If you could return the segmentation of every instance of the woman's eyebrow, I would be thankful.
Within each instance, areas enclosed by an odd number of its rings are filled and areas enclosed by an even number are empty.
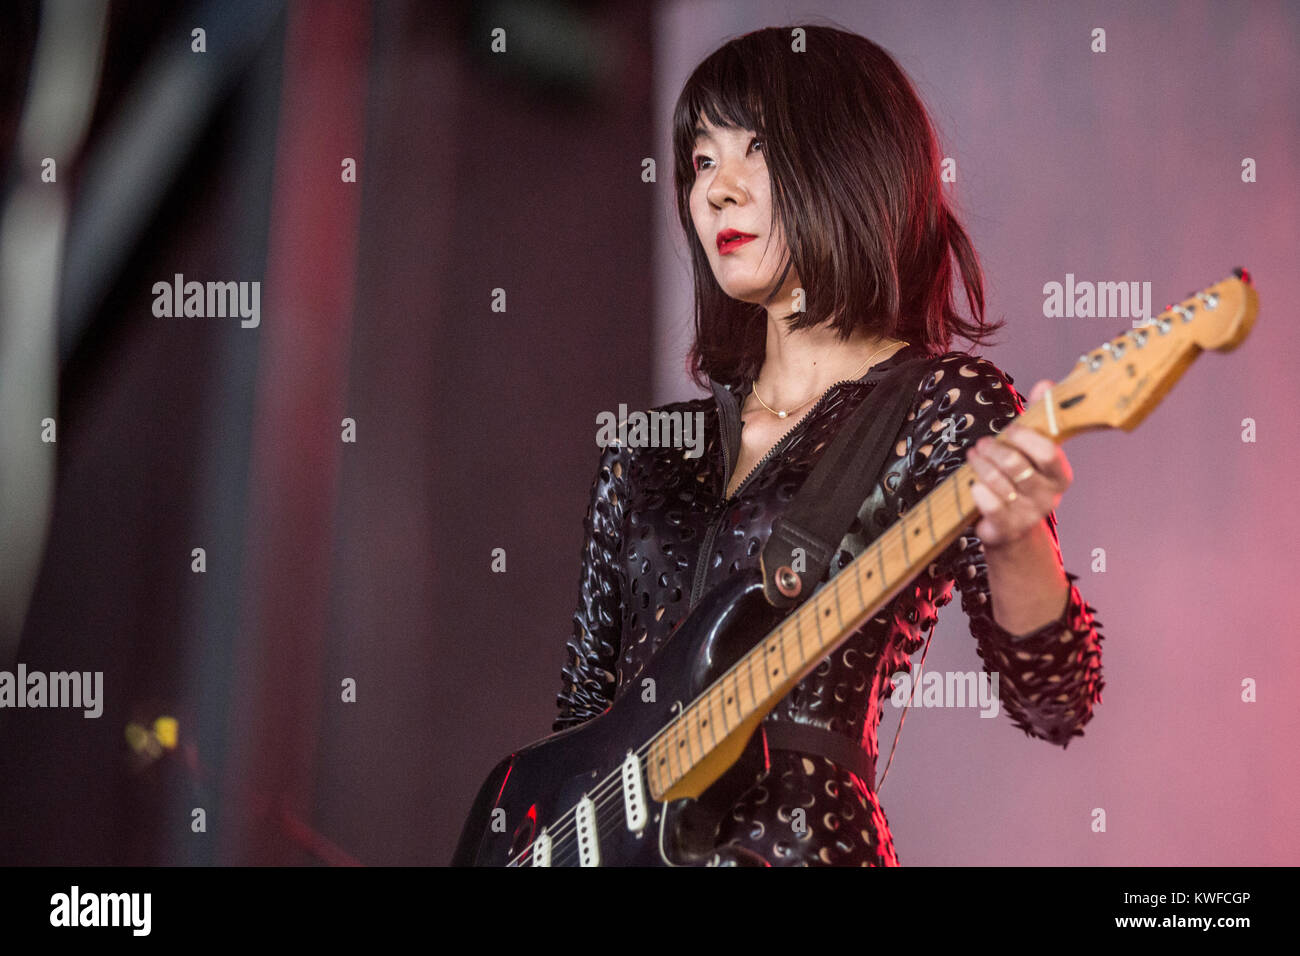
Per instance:
[[[696,142],[702,139],[707,140],[711,142],[715,141],[710,131],[701,126],[697,125],[693,130]],[[733,131],[738,133],[745,132],[752,132],[752,130],[747,130],[743,127],[727,125],[729,126],[717,127],[717,129],[728,131]]]

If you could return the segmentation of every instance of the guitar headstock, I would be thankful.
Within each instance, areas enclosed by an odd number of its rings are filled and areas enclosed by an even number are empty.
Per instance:
[[[1125,332],[1081,357],[1072,372],[1021,416],[1025,423],[1059,441],[1083,431],[1105,427],[1132,430],[1155,408],[1194,359],[1204,350],[1231,351],[1247,336],[1253,326],[1258,310],[1257,295],[1246,270],[1237,268],[1233,275],[1164,310],[1147,324]]]

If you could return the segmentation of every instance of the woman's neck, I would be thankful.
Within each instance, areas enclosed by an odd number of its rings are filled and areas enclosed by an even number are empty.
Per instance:
[[[765,358],[755,383],[766,403],[776,408],[794,407],[811,395],[819,395],[836,382],[859,377],[867,372],[871,366],[885,360],[905,344],[903,340],[856,331],[846,340],[841,340],[837,332],[826,323],[810,329],[791,333],[782,318],[769,317]]]

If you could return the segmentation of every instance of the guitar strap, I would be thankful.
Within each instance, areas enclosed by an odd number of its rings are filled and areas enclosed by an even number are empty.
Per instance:
[[[765,597],[774,607],[789,608],[807,597],[826,573],[848,528],[873,490],[932,359],[922,354],[864,378],[875,386],[846,421],[782,516],[777,519],[760,559]],[[818,726],[776,719],[771,714],[761,723],[768,748],[820,755],[857,775],[871,791],[876,788],[874,759],[849,737]]]
[[[930,363],[929,356],[919,356],[880,372],[870,393],[851,414],[783,514],[777,518],[760,558],[765,597],[775,608],[790,608],[808,596],[825,574],[848,528],[873,490]],[[870,372],[864,382],[874,382]]]

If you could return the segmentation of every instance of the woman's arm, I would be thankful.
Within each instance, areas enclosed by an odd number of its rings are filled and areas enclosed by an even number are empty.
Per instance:
[[[1028,633],[1060,618],[1068,597],[1069,583],[1064,571],[1054,533],[1043,518],[1023,539],[996,547],[983,540],[994,619],[1005,630],[1017,636]]]
[[[1075,583],[1079,576],[1063,571],[1054,509],[1044,514],[1031,510],[1028,490],[1018,493],[1016,521],[990,520],[987,514],[948,548],[936,563],[936,578],[952,577],[961,594],[962,604],[987,673],[998,675],[998,694],[1014,724],[1028,734],[1065,747],[1071,738],[1081,735],[1101,697],[1100,626]],[[1005,498],[1015,485],[1000,486],[972,448],[1008,425],[1025,408],[1010,379],[986,359],[964,358],[947,363],[934,398],[947,397],[918,412],[914,436],[931,436],[949,417],[968,423],[938,457],[940,468],[925,470],[927,490],[967,459],[983,481],[989,475],[989,487],[976,486],[977,503],[992,491]],[[1046,502],[1044,474],[1068,475],[1068,461],[1046,464],[1048,450],[1029,441],[1032,457],[1013,463],[1015,476],[1031,461],[1046,470],[1023,483]],[[939,607],[951,601],[951,588],[935,602]],[[986,546],[979,533],[989,533],[998,543]],[[1043,436],[1035,436],[1052,447],[1051,455],[1060,449]],[[945,387],[958,389],[955,397]]]
[[[617,683],[616,668],[620,651],[622,620],[622,579],[617,566],[622,548],[623,515],[628,496],[628,451],[621,446],[612,445],[604,449],[592,487],[590,504],[584,522],[585,538],[582,552],[578,603],[572,619],[573,635],[566,645],[567,657],[562,670],[562,688],[557,697],[558,714],[552,726],[553,732],[573,727],[604,712],[611,704]]]
[[[961,593],[961,603],[986,673],[998,675],[998,696],[1015,726],[1030,735],[1064,747],[1074,736],[1081,736],[1102,696],[1100,626],[1075,583],[1079,576],[1063,571],[1069,593],[1055,618],[1029,633],[1010,632],[995,620],[985,550],[979,538],[970,532],[956,541],[957,552],[940,563],[952,575]],[[1054,514],[1046,519],[1050,537],[1059,567],[1059,549]],[[951,601],[951,585],[948,592],[935,601],[939,607]]]
[[[1073,480],[1073,472],[1063,450],[1046,437],[1013,421],[1002,432],[1002,442],[983,435],[967,449],[966,459],[978,477],[971,493],[983,516],[974,529],[984,545],[994,614],[999,625],[1014,635],[1028,633],[1059,617],[1070,590],[1063,571],[1055,535],[1044,519],[1053,513]],[[1041,379],[1030,392],[1030,404],[1045,395],[1054,382]]]

